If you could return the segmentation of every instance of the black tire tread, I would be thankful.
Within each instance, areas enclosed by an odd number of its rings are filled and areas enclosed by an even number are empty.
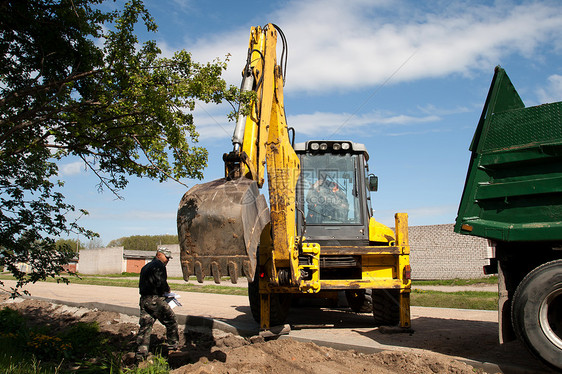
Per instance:
[[[290,294],[270,294],[270,326],[283,325],[288,315],[291,304],[292,298]],[[250,307],[253,319],[259,324],[261,316],[261,308],[259,290],[259,280],[255,278],[253,281],[248,283],[248,292]],[[258,272],[256,271],[255,277],[257,278]]]
[[[395,326],[399,324],[400,320],[400,313],[399,290],[373,289],[372,292],[372,303],[373,315],[376,326]]]
[[[552,344],[547,340],[539,329],[538,333],[532,328],[525,327],[525,308],[529,297],[536,297],[542,289],[550,293],[549,287],[555,284],[552,275],[557,276],[562,268],[562,259],[558,259],[541,265],[530,272],[525,276],[518,286],[512,298],[511,314],[514,331],[518,339],[524,343],[524,344],[532,354],[550,366],[558,369],[562,369],[562,354],[558,352],[552,353]],[[544,346],[532,345],[530,335],[544,337]],[[539,288],[539,292],[535,291]],[[548,357],[554,357],[553,359]],[[534,283],[541,282],[538,284]]]
[[[348,304],[352,311],[356,313],[369,313],[373,311],[372,290],[368,289],[361,289],[357,290],[346,290],[345,293]]]

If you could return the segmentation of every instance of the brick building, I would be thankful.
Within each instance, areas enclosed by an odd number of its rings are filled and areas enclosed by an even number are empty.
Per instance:
[[[443,225],[415,226],[409,226],[409,238],[411,250],[410,258],[412,270],[412,278],[417,280],[430,279],[478,278],[483,276],[483,266],[488,264],[488,259],[490,251],[487,240],[482,238],[458,234],[453,231],[454,224],[441,224]]]

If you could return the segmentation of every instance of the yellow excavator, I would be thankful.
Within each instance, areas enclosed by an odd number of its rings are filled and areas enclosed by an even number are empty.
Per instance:
[[[192,187],[181,199],[177,218],[182,270],[185,282],[194,274],[200,283],[207,276],[212,276],[217,284],[226,276],[235,284],[241,276],[247,277],[250,304],[253,317],[264,332],[284,323],[294,298],[320,297],[333,300],[344,294],[349,307],[356,312],[373,312],[375,325],[391,325],[410,330],[410,273],[407,213],[395,214],[395,232],[372,217],[370,193],[378,188],[378,178],[367,170],[368,153],[364,145],[348,141],[310,141],[294,145],[295,131],[287,126],[283,98],[283,91],[287,52],[285,36],[276,25],[268,24],[263,27],[252,27],[241,90],[255,92],[249,113],[238,117],[232,140],[234,150],[224,155],[225,178]],[[266,174],[269,191],[269,206],[259,190],[265,183]],[[282,39],[281,66],[277,62],[277,35]]]

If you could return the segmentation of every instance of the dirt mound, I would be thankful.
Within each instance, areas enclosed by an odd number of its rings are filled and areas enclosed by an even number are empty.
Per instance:
[[[190,329],[182,332],[181,337],[182,351],[168,358],[174,374],[235,373],[259,373],[282,374],[293,372],[320,373],[324,374],[369,372],[370,373],[475,373],[475,369],[466,364],[438,354],[389,351],[372,354],[362,354],[352,350],[344,351],[319,346],[311,342],[305,343],[290,339],[282,339],[266,341],[257,337],[247,339],[217,330],[206,330]],[[138,329],[137,318],[117,313],[65,306],[32,299],[23,299],[11,300],[4,298],[0,302],[0,308],[9,307],[16,310],[29,317],[34,325],[48,325],[55,330],[62,329],[73,323],[84,322],[97,322],[102,332],[110,337],[110,342],[119,350],[133,350],[135,338]],[[164,341],[165,328],[157,323],[153,331],[152,345],[156,346]]]
[[[474,373],[475,371],[471,366],[440,355],[393,352],[389,351],[369,355],[358,353],[352,350],[342,351],[320,346],[310,342],[306,343],[296,341],[292,339],[282,339],[257,343],[228,350],[224,361],[210,361],[204,358],[200,359],[197,363],[183,366],[171,372],[173,374],[212,374],[252,373],[283,374],[293,372],[316,373],[321,374],[354,373],[432,373]]]

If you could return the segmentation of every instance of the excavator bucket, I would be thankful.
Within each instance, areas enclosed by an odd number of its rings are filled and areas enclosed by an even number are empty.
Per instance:
[[[220,283],[221,276],[229,276],[232,283],[237,283],[238,276],[246,276],[249,280],[253,280],[256,267],[256,253],[262,231],[269,221],[269,210],[264,196],[259,193],[256,181],[245,178],[234,180],[221,179],[194,186],[183,197],[179,206],[177,219],[180,248],[181,253],[180,258],[184,280],[188,281],[190,275],[195,275],[199,282],[203,282],[204,277],[212,275],[216,283]]]

